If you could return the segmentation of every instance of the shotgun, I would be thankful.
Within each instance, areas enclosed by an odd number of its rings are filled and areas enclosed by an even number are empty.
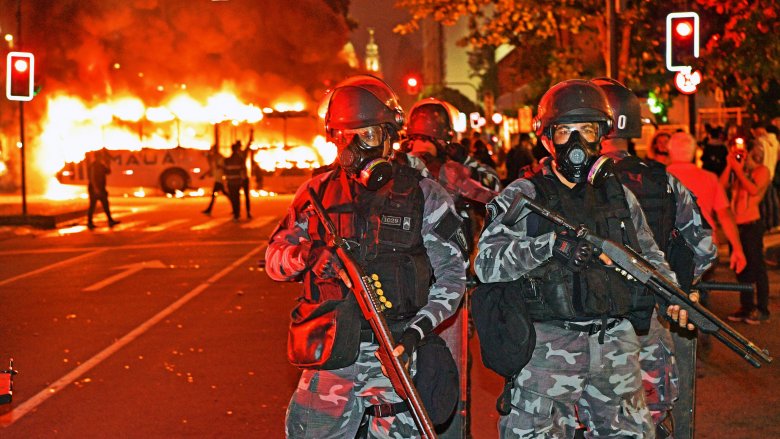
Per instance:
[[[369,323],[379,346],[378,356],[396,392],[405,402],[423,439],[436,439],[436,434],[433,425],[407,369],[399,358],[393,355],[395,344],[392,334],[382,312],[385,308],[381,296],[377,294],[375,286],[376,280],[365,274],[363,270],[349,253],[350,245],[347,241],[338,235],[335,227],[314,190],[308,188],[311,203],[317,215],[327,230],[328,245],[334,247],[344,269],[339,271],[339,276],[356,297],[364,317]]]
[[[761,367],[760,359],[768,364],[773,361],[767,349],[761,349],[697,302],[695,302],[671,280],[659,272],[646,260],[633,249],[596,235],[582,225],[576,226],[568,222],[565,218],[535,202],[522,193],[518,193],[508,209],[502,223],[508,226],[516,223],[524,209],[531,211],[554,223],[575,233],[578,238],[585,239],[611,259],[627,276],[631,276],[651,290],[654,294],[670,304],[675,304],[688,311],[688,319],[702,332],[713,335],[720,341],[756,368]]]

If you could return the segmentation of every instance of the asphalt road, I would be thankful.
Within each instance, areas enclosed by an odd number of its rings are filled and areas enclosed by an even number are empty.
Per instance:
[[[219,200],[213,218],[201,214],[206,199],[112,199],[114,215],[123,222],[112,230],[102,226],[106,219],[97,218],[98,230],[88,231],[82,218],[51,232],[23,227],[0,227],[0,367],[12,356],[18,369],[12,403],[0,406],[0,438],[74,437],[85,438],[128,437],[249,437],[282,438],[285,407],[298,379],[298,371],[285,361],[287,321],[300,285],[272,282],[256,263],[263,257],[268,235],[285,212],[290,196],[253,199],[253,219],[232,223],[225,199]],[[756,370],[717,342],[707,362],[698,365],[696,438],[759,438],[780,436],[780,378],[775,365]],[[472,434],[477,439],[497,438],[494,402],[502,383],[498,377],[480,365],[477,338],[471,340],[474,362],[472,373]],[[762,326],[734,325],[739,331],[774,353],[780,352],[777,318]],[[715,292],[711,308],[723,317],[739,303],[735,293]],[[771,307],[774,317],[780,315],[777,303],[777,275],[772,271],[773,294]],[[719,280],[730,280],[727,268],[720,267]]]

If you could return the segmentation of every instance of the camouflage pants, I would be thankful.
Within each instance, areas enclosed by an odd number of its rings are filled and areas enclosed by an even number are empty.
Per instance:
[[[590,336],[586,333],[573,331],[542,323],[535,323],[537,337],[535,350],[530,361],[515,379],[510,414],[499,419],[500,438],[540,439],[545,438],[567,439],[573,437],[579,420],[587,427],[586,437],[596,437],[653,439],[655,435],[649,411],[645,404],[639,365],[639,342],[631,324],[625,320],[606,332],[603,345],[598,343],[598,334]]]
[[[659,321],[658,317],[654,311],[649,333],[640,337],[641,348],[640,357],[640,365],[642,372],[642,378],[647,406],[651,411],[654,423],[658,424],[671,409],[678,396],[679,387],[678,382],[679,378],[677,365],[674,353],[674,343],[670,331]]]
[[[376,344],[361,342],[359,355],[355,364],[341,369],[325,371],[304,370],[288,407],[286,418],[286,436],[290,438],[333,439],[354,438],[359,428],[366,408],[371,405],[401,402],[400,398],[393,389],[387,377],[382,374],[379,360],[373,355],[377,348]],[[410,438],[419,437],[414,421],[408,413],[400,413],[395,416],[369,419],[369,438]]]

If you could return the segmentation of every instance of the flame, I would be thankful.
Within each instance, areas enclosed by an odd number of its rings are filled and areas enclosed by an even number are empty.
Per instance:
[[[186,91],[182,90],[158,106],[147,106],[142,99],[132,96],[122,96],[102,102],[90,104],[74,96],[56,95],[47,99],[47,112],[43,118],[37,166],[44,176],[52,176],[68,162],[78,162],[84,159],[87,152],[105,148],[112,150],[139,150],[144,147],[163,149],[181,146],[203,150],[208,150],[213,142],[213,124],[230,121],[235,127],[241,124],[255,124],[264,119],[264,114],[276,111],[303,111],[306,105],[292,96],[277,100],[268,108],[244,103],[231,93],[225,91],[214,94],[201,103]],[[321,136],[316,136],[309,145],[287,147],[258,135],[254,142],[256,153],[254,158],[260,168],[267,171],[283,168],[296,168],[310,169],[331,163],[336,157],[336,147]],[[45,196],[50,199],[66,199],[84,196],[84,189],[60,184],[52,177],[48,182]],[[145,196],[141,191],[136,191],[135,196]]]

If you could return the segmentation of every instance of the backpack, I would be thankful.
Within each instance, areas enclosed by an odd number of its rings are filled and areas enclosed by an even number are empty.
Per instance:
[[[501,415],[509,414],[510,392],[514,378],[530,360],[536,344],[536,334],[535,329],[526,309],[520,280],[509,282],[479,284],[472,294],[471,303],[473,320],[480,342],[481,357],[484,365],[505,378],[504,390],[497,400],[496,408]]]

